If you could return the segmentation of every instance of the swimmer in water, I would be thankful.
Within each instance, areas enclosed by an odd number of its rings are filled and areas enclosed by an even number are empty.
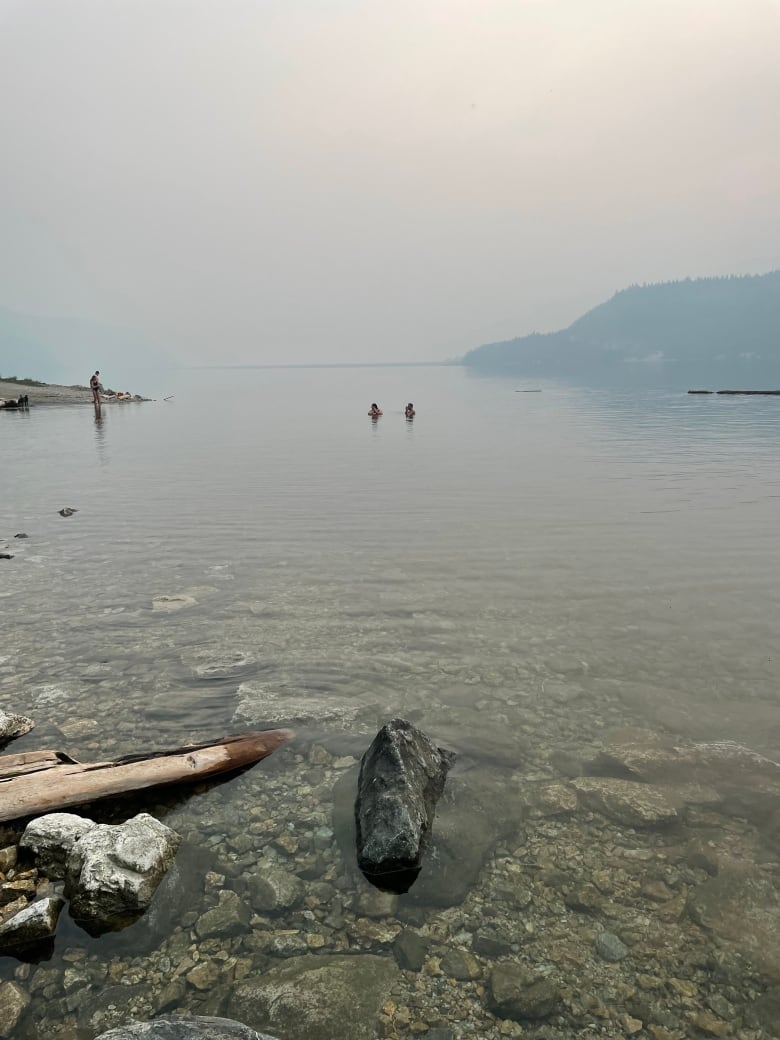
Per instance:
[[[376,403],[372,403],[371,407],[367,414],[372,418],[376,418],[384,414],[383,413]]]

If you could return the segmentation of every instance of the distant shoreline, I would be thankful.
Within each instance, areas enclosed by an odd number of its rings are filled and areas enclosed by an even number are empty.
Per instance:
[[[30,406],[51,406],[92,405],[92,392],[88,386],[47,384],[34,385],[32,381],[16,381],[0,380],[0,399],[17,399],[21,394],[28,397]],[[138,400],[148,400],[148,398],[139,397]],[[111,403],[104,400],[102,403]]]
[[[91,404],[92,398],[90,389],[85,386],[64,386],[53,384],[32,385],[28,382],[0,380],[0,398],[8,399],[17,398],[21,395],[26,395],[29,399],[30,405],[62,405]]]

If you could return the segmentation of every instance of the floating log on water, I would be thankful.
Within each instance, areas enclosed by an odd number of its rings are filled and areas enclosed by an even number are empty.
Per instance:
[[[733,396],[780,396],[780,390],[721,390],[716,392],[709,390],[690,390],[686,393],[690,395],[712,395],[710,394]]]
[[[168,784],[194,782],[237,770],[259,761],[290,740],[295,735],[288,729],[250,732],[208,743],[188,745],[161,752],[128,756],[112,761],[80,764],[62,752],[47,750],[0,756],[0,822],[54,811],[131,791]]]

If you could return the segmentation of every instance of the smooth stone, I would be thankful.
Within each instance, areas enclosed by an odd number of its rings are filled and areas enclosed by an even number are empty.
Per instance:
[[[423,850],[427,843],[432,826],[435,806],[443,791],[447,774],[454,760],[454,754],[435,746],[429,737],[405,719],[394,719],[379,731],[361,761],[355,810],[358,865],[369,882],[386,891],[406,892],[421,870]]]
[[[479,963],[473,955],[465,951],[457,949],[450,949],[440,958],[440,966],[445,975],[460,981],[474,980],[480,976],[481,972]]]
[[[305,886],[299,877],[283,868],[260,861],[257,866],[257,872],[249,878],[247,886],[249,902],[256,911],[274,913],[289,909],[301,902],[305,894]]]
[[[595,949],[599,956],[603,959],[610,962],[618,962],[624,959],[629,953],[629,949],[618,937],[607,931],[599,933],[595,941]]]
[[[228,1013],[260,1030],[269,1029],[285,1040],[309,1040],[313,1037],[337,1037],[341,1040],[374,1040],[379,1011],[399,976],[399,971],[393,959],[371,955],[309,955],[291,958],[260,975],[245,979],[235,984],[228,1006]]]
[[[404,929],[395,939],[393,945],[393,952],[400,969],[416,972],[420,972],[426,959],[431,940],[410,929]]]
[[[561,1003],[562,995],[559,987],[552,979],[537,975],[516,964],[502,963],[494,968],[489,979],[488,1006],[497,1016],[520,1022],[527,1020],[542,1020],[553,1015]]]
[[[204,1016],[164,1015],[146,1022],[136,1022],[116,1028],[102,1034],[94,1040],[276,1040],[266,1034],[262,1034],[239,1022],[228,1019]]]

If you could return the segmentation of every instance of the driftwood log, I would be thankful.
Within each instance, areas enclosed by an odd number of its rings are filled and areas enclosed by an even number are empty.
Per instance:
[[[135,790],[175,783],[195,782],[246,767],[266,757],[293,737],[294,733],[286,728],[231,736],[215,742],[189,745],[146,755],[134,755],[100,763],[78,763],[63,752],[46,750],[0,756],[0,822],[46,813]]]

